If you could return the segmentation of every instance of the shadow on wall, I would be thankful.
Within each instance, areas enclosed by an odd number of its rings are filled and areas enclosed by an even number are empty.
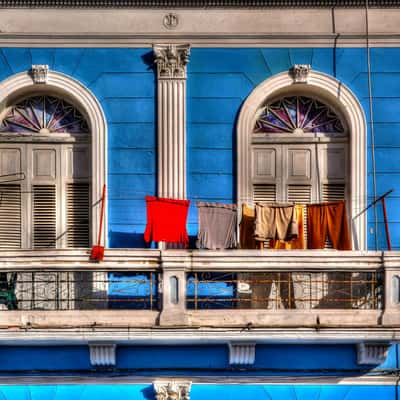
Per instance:
[[[153,385],[151,385],[141,390],[141,391],[143,395],[143,398],[147,400],[154,400],[154,390]]]
[[[109,231],[109,248],[150,248],[155,247],[154,244],[149,244],[144,241],[144,237],[143,233],[129,233],[125,232]]]

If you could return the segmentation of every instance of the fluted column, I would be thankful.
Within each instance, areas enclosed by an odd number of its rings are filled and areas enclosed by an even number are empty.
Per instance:
[[[182,199],[186,199],[186,81],[187,77],[186,66],[189,60],[190,45],[154,45],[153,48],[156,66],[157,66],[158,112],[158,196]]]

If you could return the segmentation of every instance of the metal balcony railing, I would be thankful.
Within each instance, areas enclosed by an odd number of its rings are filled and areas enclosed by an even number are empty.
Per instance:
[[[217,273],[209,272],[196,272],[187,274],[187,296],[186,300],[187,308],[196,310],[213,309],[270,309],[274,310],[317,309],[355,309],[362,310],[381,309],[383,305],[383,271],[365,272],[360,271],[354,272],[327,271],[323,272],[308,272],[299,270],[288,272],[248,272],[244,273],[230,272]]]
[[[154,272],[132,272],[78,271],[74,272],[68,271],[21,271],[17,272],[0,272],[0,302],[3,306],[3,310],[98,310],[103,309],[140,310],[158,310],[160,305],[158,289],[158,274]]]

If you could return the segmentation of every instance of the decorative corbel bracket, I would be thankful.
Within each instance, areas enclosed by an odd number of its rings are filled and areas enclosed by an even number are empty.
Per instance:
[[[252,342],[228,342],[229,350],[229,365],[253,365],[255,361],[255,351],[256,343]]]
[[[309,73],[311,69],[311,65],[307,64],[296,64],[291,68],[290,73],[293,79],[293,83],[307,83]]]
[[[89,343],[90,357],[90,362],[92,366],[116,366],[116,344],[112,343],[99,343],[93,342],[95,343]]]
[[[190,398],[191,381],[155,381],[153,383],[155,395],[155,400],[189,400]]]
[[[367,365],[378,365],[384,362],[386,359],[390,345],[390,343],[358,343],[357,346],[357,363]]]
[[[32,65],[31,70],[31,75],[32,79],[35,84],[43,84],[47,83],[48,73],[49,69],[48,65]]]

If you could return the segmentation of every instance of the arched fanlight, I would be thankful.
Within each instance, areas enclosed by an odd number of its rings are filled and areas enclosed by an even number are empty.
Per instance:
[[[29,133],[36,134],[67,133],[87,133],[89,129],[86,121],[82,114],[72,105],[65,101],[53,96],[42,95],[31,97],[9,107],[0,125],[0,133]]]
[[[344,129],[342,124],[336,113],[330,108],[321,102],[315,99],[303,96],[292,96],[282,98],[266,105],[263,109],[256,122],[255,126],[254,133],[294,133],[296,134],[307,133],[344,134]]]

